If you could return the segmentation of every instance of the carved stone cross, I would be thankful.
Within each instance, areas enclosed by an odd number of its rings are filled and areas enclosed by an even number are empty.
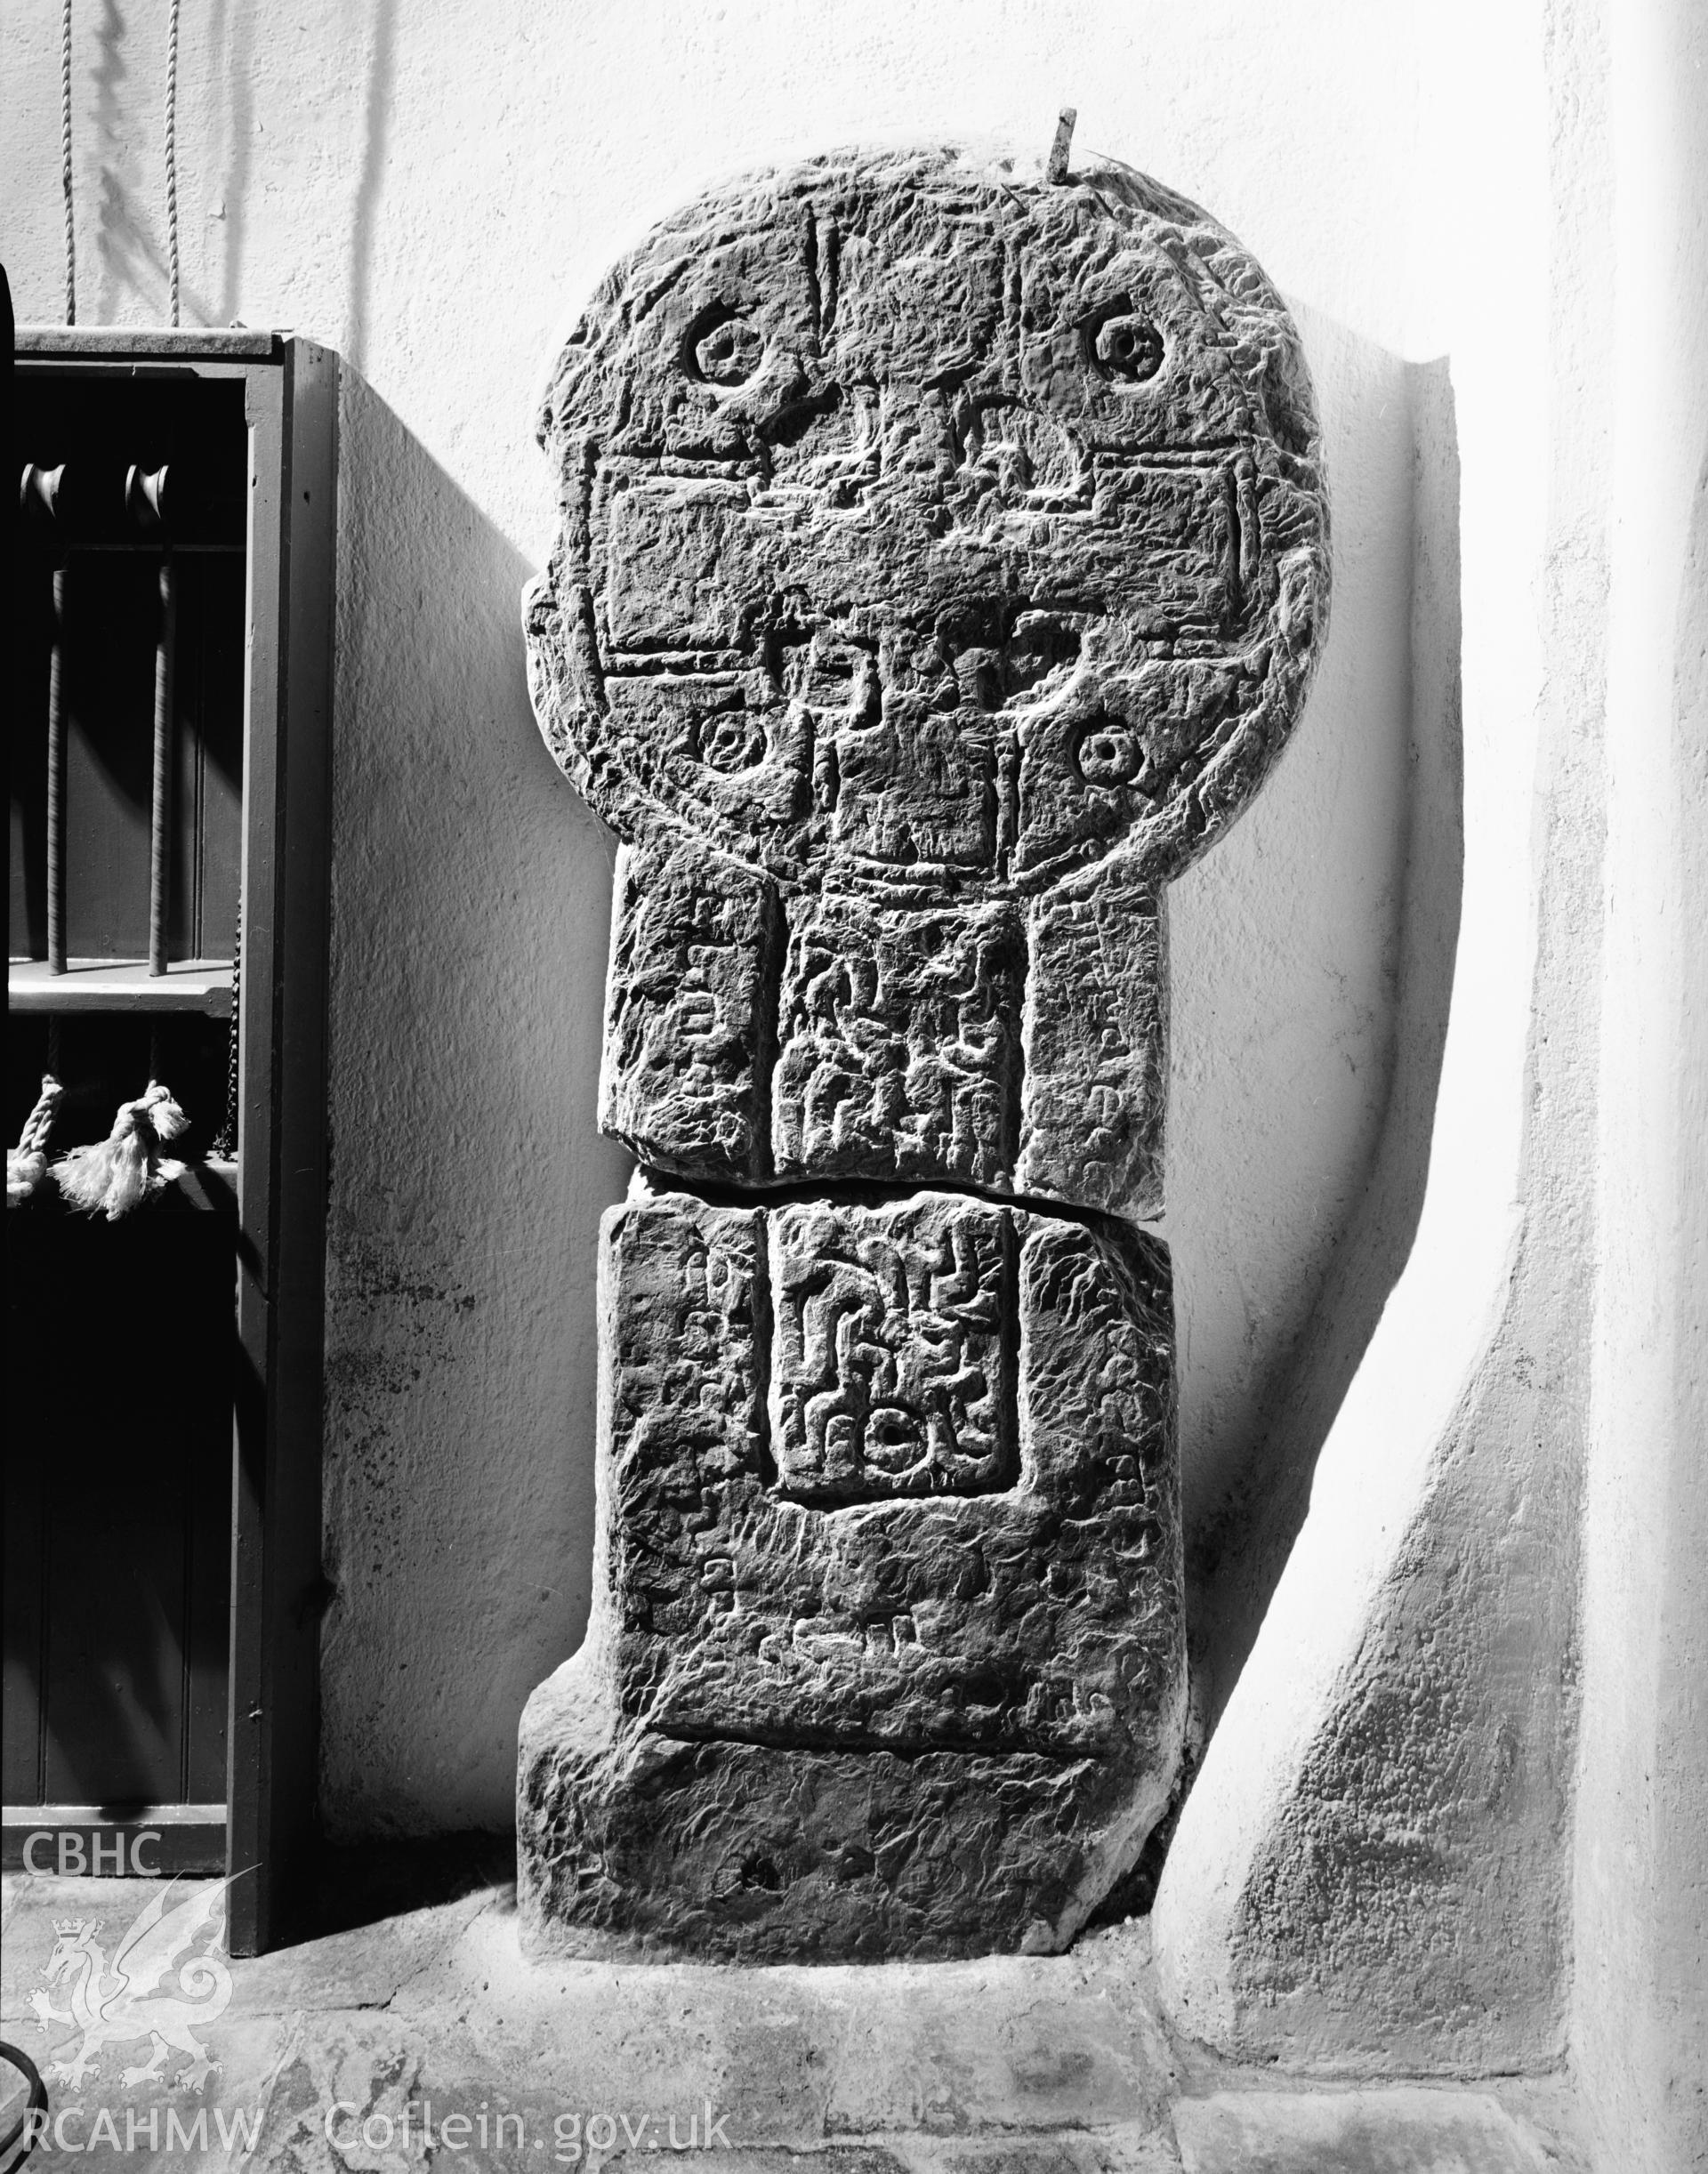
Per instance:
[[[1062,1946],[1143,1846],[1178,1777],[1186,1687],[1169,1256],[1161,1240],[1166,995],[1162,887],[1234,818],[1297,718],[1326,612],[1327,523],[1310,387],[1289,317],[1252,259],[1202,212],[1131,170],[1102,163],[1051,182],[1008,161],[933,151],[834,156],[715,190],[663,224],[608,277],[562,352],[542,418],[562,499],[560,544],[526,604],[532,697],[553,756],[621,837],[600,1115],[640,1168],[603,1228],[596,1594],[586,1644],[529,1702],[519,1786],[523,1908],[535,1936],[584,1953],[670,1951],[740,1958],[917,1956]]]

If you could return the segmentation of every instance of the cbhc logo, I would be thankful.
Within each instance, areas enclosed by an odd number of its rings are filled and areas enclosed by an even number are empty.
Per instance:
[[[133,1876],[156,1878],[163,1876],[159,1862],[144,1862],[144,1846],[157,1846],[162,1839],[159,1830],[93,1829],[85,1831],[42,1828],[30,1832],[23,1844],[22,1863],[25,1872],[39,1875],[56,1872],[61,1876],[117,1877]],[[38,1862],[36,1854],[39,1845],[49,1852],[45,1862]]]

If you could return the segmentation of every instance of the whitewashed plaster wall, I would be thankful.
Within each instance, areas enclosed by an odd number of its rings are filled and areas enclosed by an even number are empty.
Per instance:
[[[1577,1961],[1568,2031],[1604,2164],[1659,2170],[1708,2164],[1708,10],[1690,0],[1662,0],[1612,16],[1607,126],[1616,185],[1607,211],[1618,275],[1609,310],[1618,417],[1610,479],[1605,1019],[1601,1040],[1599,1223],[1591,1452],[1586,1482],[1583,1678],[1574,1868]]]
[[[1479,12],[1480,68],[1460,69],[1472,11],[1446,12],[1441,52],[1421,85],[1432,233],[1453,270],[1430,294],[1452,363],[1462,471],[1463,928],[1432,1142],[1429,1193],[1417,1242],[1315,1465],[1310,1509],[1180,1823],[1155,1914],[1160,1962],[1178,2013],[1229,2050],[1331,2066],[1548,2067],[1564,2049],[1578,1500],[1590,1381],[1583,1326],[1592,1297],[1601,746],[1605,316],[1594,56],[1577,36],[1546,40],[1543,9]],[[1582,29],[1562,8],[1551,28]]]
[[[1638,250],[1623,334],[1611,305],[1631,244],[1612,207],[1609,39],[1631,82],[1662,66],[1623,10],[1565,0],[1165,4],[1157,0],[582,1],[302,0],[287,12],[185,0],[178,136],[189,317],[296,326],[342,351],[334,958],[324,1810],[341,1834],[506,1823],[520,1700],[576,1642],[588,1600],[594,1223],[624,1172],[592,1126],[610,852],[537,745],[522,688],[515,596],[545,552],[553,507],[531,416],[554,339],[621,246],[719,172],[871,135],[997,133],[1041,149],[1061,101],[1079,105],[1078,143],[1130,159],[1203,201],[1242,236],[1299,307],[1327,423],[1339,584],[1329,656],[1299,737],[1247,820],[1171,898],[1174,1025],[1170,1168],[1200,1726],[1214,1732],[1158,1902],[1158,1942],[1181,2018],[1235,2048],[1336,2065],[1547,2066],[1572,2042],[1606,2104],[1681,2068],[1695,1857],[1663,1849],[1671,1779],[1634,1799],[1615,1768],[1682,1771],[1703,1555],[1681,1551],[1641,1622],[1631,1598],[1686,1496],[1702,1379],[1677,1303],[1704,1276],[1678,1220],[1660,1253],[1631,1225],[1618,1283],[1600,1236],[1628,1195],[1664,1224],[1702,1100],[1623,1128],[1665,1063],[1702,1062],[1676,1001],[1703,890],[1683,810],[1704,770],[1645,642],[1668,633],[1685,687],[1688,640],[1631,603],[1607,663],[1613,388],[1668,275]],[[86,320],[157,322],[162,306],[159,22],[114,0],[78,0],[77,54],[79,285]],[[23,320],[59,315],[57,4],[9,0],[0,238]],[[1660,439],[1636,448],[1627,595],[1651,562],[1682,592],[1676,497],[1641,495]],[[1637,1911],[1670,1975],[1636,2062],[1631,1981],[1614,1928]],[[1652,760],[1606,750],[1607,672],[1624,672]],[[1698,473],[1701,372],[1664,391]],[[1591,1607],[1576,1612],[1583,1488],[1615,1536],[1583,1558]],[[1624,1030],[1603,1039],[1604,967]],[[1602,937],[1610,879],[1628,918]]]
[[[1462,479],[1465,874],[1461,941],[1422,1217],[1414,1248],[1315,1467],[1310,1510],[1181,1819],[1152,1921],[1176,2016],[1231,2052],[1324,2069],[1546,2070],[1566,2058],[1584,2087],[1597,2167],[1665,2174],[1708,2161],[1708,1798],[1703,1725],[1708,1662],[1703,1453],[1708,1443],[1708,1175],[1704,1119],[1708,817],[1708,26],[1699,7],[1584,3],[1475,15],[1486,69],[1424,96],[1443,246],[1457,270],[1435,288],[1455,389]],[[1465,51],[1472,24],[1447,12],[1440,51]]]

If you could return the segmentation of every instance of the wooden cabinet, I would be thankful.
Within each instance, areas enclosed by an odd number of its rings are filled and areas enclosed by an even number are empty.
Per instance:
[[[50,1065],[67,1087],[53,1149],[103,1137],[118,1104],[161,1077],[190,1116],[186,1180],[119,1223],[73,1217],[54,1196],[10,1213],[4,1767],[6,1861],[56,1862],[61,1833],[74,1865],[97,1836],[108,1866],[146,1830],[149,1864],[232,1871],[228,1932],[236,1953],[270,1945],[286,1933],[313,1828],[319,1615],[327,808],[336,405],[335,358],[305,342],[249,331],[140,334],[77,329],[19,334],[11,404],[15,518],[8,669],[12,818],[7,1119],[16,1128]]]

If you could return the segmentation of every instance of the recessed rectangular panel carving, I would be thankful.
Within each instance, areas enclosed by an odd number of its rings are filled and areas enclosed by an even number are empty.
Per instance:
[[[619,855],[600,1088],[600,1123],[647,1163],[730,1176],[761,1175],[766,1150],[764,1092],[777,965],[777,914],[773,889],[738,865],[676,841],[623,849]]]
[[[774,589],[787,533],[776,523],[757,522],[748,516],[749,495],[741,484],[678,479],[638,480],[613,495],[610,505],[605,604],[609,640],[616,650],[732,648],[745,639],[744,621]]]
[[[997,736],[989,721],[977,711],[927,712],[898,724],[890,715],[844,715],[826,721],[817,782],[830,815],[830,835],[864,866],[887,874],[922,865],[948,871],[989,869],[995,865],[998,841]]]
[[[772,1121],[775,1168],[778,1176],[958,1177],[991,1186],[1004,1182],[1011,1170],[1019,1059],[1019,1005],[1022,965],[1019,916],[1004,905],[915,915],[842,897],[801,902],[801,919],[791,927],[781,987]]]
[[[1101,888],[1086,895],[1048,894],[1029,912],[1020,1140],[1014,1182],[1018,1191],[1141,1219],[1161,1213],[1166,1065],[1166,969],[1160,914],[1155,901]]]
[[[773,1325],[770,1424],[779,1492],[801,1501],[823,1504],[982,1491],[1011,1480],[1015,1472],[1011,1235],[1004,1212],[984,1204],[926,1196],[882,1208],[816,1203],[790,1204],[770,1212],[769,1255]]]
[[[1102,570],[1105,592],[1146,634],[1166,640],[1207,635],[1221,640],[1237,632],[1242,608],[1240,495],[1236,465],[1224,458],[1152,453],[1135,458],[1104,454],[1095,461],[1092,510],[1099,534],[1089,540],[1088,566]]]

